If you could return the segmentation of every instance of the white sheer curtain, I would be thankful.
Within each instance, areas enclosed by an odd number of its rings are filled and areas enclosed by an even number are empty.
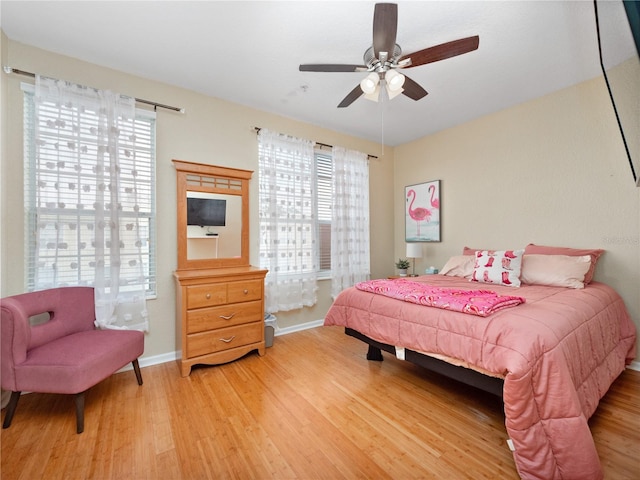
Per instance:
[[[334,146],[332,150],[333,174],[333,196],[331,230],[331,264],[332,274],[331,293],[334,299],[343,289],[370,278],[370,227],[369,204],[369,170],[367,154]]]
[[[35,95],[36,108],[35,143],[35,167],[36,225],[35,229],[36,255],[35,267],[36,289],[68,285],[91,285],[95,287],[96,310],[96,325],[102,328],[124,328],[149,330],[145,296],[146,287],[141,246],[147,240],[142,238],[137,213],[139,209],[137,194],[135,157],[129,147],[135,140],[132,127],[135,116],[135,99],[107,91],[101,91],[53,79],[37,76]],[[125,181],[120,174],[125,168],[128,174]]]
[[[318,254],[316,206],[316,174],[314,166],[313,142],[295,138],[261,129],[258,135],[259,145],[259,206],[260,228],[260,266],[269,270],[265,280],[265,311],[270,312],[285,311],[314,305],[317,300],[317,268]]]

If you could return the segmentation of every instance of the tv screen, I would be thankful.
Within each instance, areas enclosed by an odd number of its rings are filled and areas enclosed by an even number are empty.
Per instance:
[[[189,197],[187,200],[187,224],[201,226],[225,226],[226,222],[226,200],[222,199],[200,198],[193,198]]]

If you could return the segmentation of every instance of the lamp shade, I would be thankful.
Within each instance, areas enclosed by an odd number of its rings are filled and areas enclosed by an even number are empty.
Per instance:
[[[377,85],[372,93],[365,93],[364,96],[367,99],[375,102],[379,102],[378,101],[380,94],[380,85]]]
[[[409,258],[422,258],[423,254],[422,245],[422,243],[407,243],[406,246],[406,256]]]
[[[405,79],[404,75],[400,73],[395,70],[388,70],[385,75],[385,79],[389,89],[393,92],[397,91],[401,89],[404,83]]]
[[[363,79],[360,84],[362,91],[366,94],[370,94],[374,93],[379,82],[379,77],[377,73],[372,72]]]

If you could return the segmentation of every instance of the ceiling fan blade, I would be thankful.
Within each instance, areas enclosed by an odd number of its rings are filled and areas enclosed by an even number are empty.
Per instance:
[[[346,107],[350,105],[363,94],[363,92],[359,84],[341,101],[341,102],[338,106],[338,108],[342,108]]]
[[[367,67],[365,65],[333,64],[302,64],[298,67],[300,71],[318,72],[352,72],[367,71]]]
[[[389,3],[379,3],[375,5],[373,24],[373,45],[375,57],[380,60],[380,52],[387,52],[387,60],[392,56],[395,48],[397,29],[397,5]]]
[[[477,49],[479,45],[479,36],[473,36],[445,43],[424,49],[402,57],[398,62],[402,61],[410,58],[411,64],[403,68],[409,68],[423,65],[435,62],[459,55],[467,53]]]
[[[416,101],[422,98],[428,94],[426,90],[417,83],[405,75],[405,80],[403,86],[403,94]]]

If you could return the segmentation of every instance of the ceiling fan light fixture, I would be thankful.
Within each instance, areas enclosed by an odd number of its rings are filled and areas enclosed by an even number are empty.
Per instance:
[[[395,70],[388,70],[385,75],[385,80],[389,91],[393,92],[402,91],[402,87],[405,81],[405,76]]]
[[[377,101],[382,94],[381,102],[395,97],[401,93],[415,101],[421,99],[429,93],[412,79],[399,73],[400,69],[425,65],[474,51],[479,47],[479,35],[459,39],[415,51],[408,55],[404,55],[400,46],[396,42],[398,22],[397,13],[397,3],[376,3],[374,9],[372,45],[365,50],[363,58],[364,65],[339,64],[301,64],[298,69],[302,72],[368,72],[368,76],[356,85],[338,105],[339,109],[350,105],[364,94],[365,98]],[[406,82],[407,88],[402,88]]]
[[[373,94],[378,87],[379,81],[379,75],[373,72],[368,75],[360,82],[360,86],[362,90],[365,94]]]

